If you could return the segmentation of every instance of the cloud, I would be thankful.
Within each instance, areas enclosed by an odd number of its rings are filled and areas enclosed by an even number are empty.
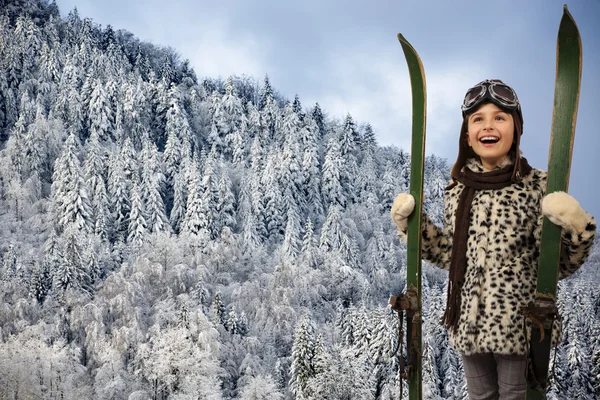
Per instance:
[[[410,149],[412,126],[412,102],[409,73],[399,44],[397,49],[371,48],[352,49],[352,53],[338,53],[327,59],[325,76],[329,77],[318,100],[321,106],[333,117],[343,118],[347,113],[351,114],[357,123],[366,122],[371,124],[376,134],[380,145],[396,145],[406,150]],[[460,105],[467,89],[477,82],[478,77],[486,77],[486,71],[475,65],[459,64],[455,60],[454,64],[424,65],[427,88],[427,133],[426,152],[447,158],[452,162],[457,150],[457,137],[461,122]]]
[[[243,34],[234,34],[227,21],[220,19],[214,19],[202,23],[202,28],[196,30],[199,34],[188,36],[179,43],[178,50],[193,64],[196,74],[200,77],[226,77],[230,75],[248,75],[259,77],[264,75],[268,62],[270,45],[266,40],[258,38],[247,32]]]
[[[203,13],[198,13],[193,20],[189,18],[189,5],[179,4],[179,6],[167,7],[162,4],[159,9],[147,9],[138,15],[138,20],[144,21],[144,29],[137,33],[143,37],[148,36],[155,42],[172,47],[185,59],[189,59],[198,77],[225,78],[230,75],[248,75],[259,76],[263,75],[270,56],[269,52],[272,47],[271,39],[266,35],[261,35],[256,32],[240,29],[228,15],[220,10],[205,9]]]

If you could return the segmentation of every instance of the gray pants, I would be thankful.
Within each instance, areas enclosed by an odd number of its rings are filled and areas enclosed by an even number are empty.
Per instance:
[[[469,398],[471,400],[521,400],[525,399],[527,385],[526,378],[527,356],[523,355],[506,355],[487,353],[485,354],[477,354],[469,356],[462,355],[464,370],[467,383]]]

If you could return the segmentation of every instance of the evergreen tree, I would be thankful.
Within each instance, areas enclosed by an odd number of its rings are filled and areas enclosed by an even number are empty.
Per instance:
[[[348,114],[345,121],[344,126],[338,134],[338,138],[340,145],[340,154],[342,165],[340,172],[340,181],[346,200],[353,203],[357,200],[357,195],[355,187],[355,180],[358,174],[358,166],[360,142],[360,135],[353,121],[352,117]]]
[[[234,135],[241,129],[243,114],[243,107],[242,102],[237,93],[231,77],[229,77],[225,85],[225,93],[217,105],[213,115],[213,125],[216,130],[211,136],[219,136],[215,143],[222,144],[223,148],[217,148],[227,158],[231,158],[234,149],[233,144]]]
[[[305,225],[304,232],[304,236],[302,241],[301,254],[301,258],[307,267],[311,268],[315,268],[319,265],[318,244],[316,241],[311,220],[308,218]]]
[[[277,177],[278,173],[277,169],[280,164],[279,156],[273,147],[267,157],[266,164],[261,179],[261,186],[260,191],[257,195],[262,196],[264,203],[264,215],[265,227],[271,240],[275,242],[279,241],[283,237],[285,221],[282,209],[282,192]]]
[[[212,318],[214,323],[224,325],[226,317],[225,312],[226,314],[226,309],[223,303],[222,296],[221,292],[217,292],[213,300],[211,307],[212,314]]]
[[[127,237],[129,216],[131,206],[130,202],[131,182],[126,179],[123,160],[119,153],[113,153],[110,158],[108,168],[108,174],[107,191],[109,196],[110,206],[113,221],[112,225],[112,233],[111,237],[113,240],[118,239],[123,240]]]
[[[381,181],[380,194],[379,194],[382,204],[382,208],[386,209],[390,209],[397,194],[403,192],[403,188],[408,190],[408,182],[403,182],[399,178],[399,172],[393,165],[392,161],[387,161]]]
[[[269,99],[274,99],[274,92],[269,80],[268,76],[265,76],[263,89],[262,87],[261,91],[260,98],[258,105],[258,110],[260,110],[264,109]]]
[[[284,239],[282,247],[283,248],[283,252],[288,258],[291,261],[295,260],[300,251],[301,244],[300,235],[301,235],[300,228],[299,217],[294,209],[290,208],[287,213],[287,222],[285,230]]]
[[[163,155],[163,159],[164,171],[166,179],[166,188],[167,192],[171,191],[174,186],[175,177],[181,169],[181,164],[183,160],[183,157],[181,153],[181,144],[176,132],[170,129],[167,139]]]
[[[175,166],[179,160],[187,156],[191,157],[192,151],[192,133],[187,113],[183,104],[183,95],[178,87],[172,86],[168,93],[169,105],[166,114],[165,132],[168,141],[172,133],[177,137],[176,143],[170,145],[179,145],[178,154],[173,154]],[[173,163],[168,165],[172,167]],[[168,151],[165,148],[165,153]]]
[[[256,223],[256,229],[257,233],[262,240],[266,239],[268,235],[264,208],[265,204],[264,193],[264,187],[261,182],[265,171],[263,166],[262,151],[259,140],[255,138],[252,145],[251,153],[250,176],[249,181],[250,191],[250,195],[252,210]]]
[[[323,166],[322,187],[322,194],[324,206],[327,208],[334,205],[345,207],[347,200],[342,185],[342,174],[341,170],[343,166],[343,161],[341,157],[341,153],[338,141],[334,138],[331,138],[328,142]]]
[[[305,199],[302,204],[304,204],[307,212],[313,218],[319,218],[323,213],[323,204],[321,194],[322,190],[321,185],[321,176],[319,150],[318,128],[313,118],[305,118],[305,124],[301,130],[301,139],[303,144],[304,152],[302,160],[302,182],[301,187],[303,190],[301,194],[301,198]]]
[[[277,128],[280,126],[281,112],[280,108],[275,98],[267,93],[264,96],[264,105],[261,97],[261,104],[259,107],[260,113],[261,139],[265,145],[275,143],[281,144],[283,141],[283,137],[278,136]],[[267,79],[265,79],[266,83]]]
[[[82,290],[89,290],[90,277],[82,256],[82,238],[80,232],[76,230],[73,226],[69,226],[65,231],[64,236],[64,246],[62,252],[63,256],[57,266],[57,270],[53,273],[53,287],[57,289],[60,293],[70,289],[77,291]]]
[[[30,296],[36,299],[38,303],[42,304],[46,298],[52,286],[52,279],[48,265],[44,263],[36,263],[33,269],[30,281],[30,286],[29,290]]]
[[[85,233],[93,231],[93,224],[91,207],[88,196],[88,189],[83,179],[80,163],[76,153],[77,149],[77,139],[72,133],[67,140],[63,152],[55,164],[52,187],[52,201],[56,217],[55,219],[59,233],[71,226],[75,229]]]
[[[188,178],[189,186],[189,192],[187,200],[186,211],[185,216],[182,223],[181,230],[189,234],[200,235],[207,237],[210,237],[210,222],[208,213],[208,209],[203,197],[203,187],[200,181],[197,163],[193,161],[190,166],[189,170],[190,174]]]
[[[90,133],[93,132],[98,135],[99,140],[103,142],[115,139],[115,116],[110,101],[109,94],[106,89],[106,83],[97,78],[93,85],[93,90],[91,91],[89,100],[86,124],[89,128]]]
[[[169,219],[171,226],[176,233],[179,233],[186,213],[186,206],[188,198],[188,177],[196,177],[192,179],[197,179],[197,172],[192,171],[192,168],[196,168],[195,163],[190,160],[184,160],[182,163],[182,169],[174,176],[173,191],[173,201]],[[196,185],[197,181],[194,181],[194,185]]]
[[[232,229],[236,227],[234,196],[232,190],[232,184],[227,171],[224,167],[220,167],[220,172],[221,176],[218,182],[217,195],[217,199],[215,211],[216,216],[214,229],[217,234],[220,235],[223,228],[226,227]]]
[[[289,384],[290,391],[298,398],[306,398],[305,393],[308,381],[314,374],[313,360],[315,351],[314,336],[314,329],[309,318],[305,317],[300,323],[296,329],[294,337],[294,342],[292,348],[292,363],[290,369],[291,378]]]
[[[321,141],[325,136],[326,131],[325,124],[325,118],[321,109],[318,103],[316,103],[314,107],[311,115],[313,120],[314,120],[318,129],[318,140]]]
[[[147,225],[146,225],[144,205],[141,196],[139,185],[134,183],[131,190],[131,206],[129,217],[128,235],[127,239],[130,244],[135,247],[141,247],[147,233]]]
[[[142,154],[141,193],[144,205],[146,225],[150,233],[171,232],[171,226],[167,217],[162,195],[161,190],[164,186],[165,178],[160,168],[158,151],[155,145],[147,140],[145,140]]]
[[[109,201],[106,190],[106,183],[105,178],[107,169],[106,164],[107,154],[103,147],[101,146],[97,132],[92,132],[86,143],[87,149],[87,153],[84,165],[84,177],[90,189],[90,201],[93,214],[94,227],[93,232],[103,239],[108,239],[109,235],[109,225],[111,221],[109,207]]]
[[[303,111],[301,103],[299,99],[299,97],[296,93],[292,107],[294,112],[298,117],[301,122],[304,121],[305,115]]]
[[[216,148],[213,147],[204,163],[200,187],[202,191],[200,196],[201,200],[201,213],[204,215],[206,226],[201,227],[209,233],[211,238],[215,239],[220,232],[217,231],[216,219],[218,218],[218,183],[216,178],[219,172],[217,166],[217,155]],[[225,192],[223,201],[227,201],[227,195]]]
[[[341,222],[341,207],[334,205],[329,208],[327,216],[321,231],[319,246],[324,252],[340,249],[342,241]]]
[[[279,185],[283,190],[282,202],[281,204],[282,210],[287,210],[293,208],[300,210],[306,209],[303,187],[303,176],[301,168],[302,161],[299,157],[301,153],[300,134],[300,121],[290,105],[285,108],[282,130],[285,140],[278,170],[277,168]]]

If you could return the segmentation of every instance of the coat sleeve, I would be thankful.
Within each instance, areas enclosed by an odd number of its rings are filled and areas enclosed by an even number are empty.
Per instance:
[[[427,214],[423,212],[421,225],[422,229],[422,258],[426,261],[442,269],[449,270],[452,245],[451,239],[452,237],[452,213],[450,205],[448,201],[448,191],[446,191],[444,201],[445,208],[444,217],[444,229],[435,224]],[[399,237],[406,243],[407,241],[407,234],[406,230],[398,230]]]
[[[581,232],[573,232],[563,229],[561,235],[561,249],[558,279],[563,279],[573,274],[581,267],[588,257],[590,253],[595,239],[596,229],[596,222],[593,216],[587,213],[588,219],[585,229]],[[538,189],[541,193],[539,199],[541,200],[546,191],[547,173],[539,171]],[[539,222],[536,237],[538,246],[541,240],[541,235],[543,216],[541,210],[541,202],[539,208]]]
[[[596,223],[594,217],[588,214],[589,219],[583,232],[569,232],[563,229],[561,239],[562,239],[561,254],[559,270],[559,279],[565,278],[573,274],[581,267],[588,257],[591,251],[594,242],[596,231]]]

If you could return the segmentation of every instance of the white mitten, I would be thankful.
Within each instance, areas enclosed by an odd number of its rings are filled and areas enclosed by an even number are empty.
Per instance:
[[[582,209],[578,201],[567,193],[559,191],[545,196],[542,201],[542,213],[553,223],[572,233],[580,233],[584,231],[591,217],[586,211]]]
[[[392,206],[391,211],[391,217],[394,222],[397,226],[400,231],[405,232],[407,229],[408,223],[407,219],[414,209],[415,205],[415,201],[413,196],[408,193],[402,193],[397,195]]]

